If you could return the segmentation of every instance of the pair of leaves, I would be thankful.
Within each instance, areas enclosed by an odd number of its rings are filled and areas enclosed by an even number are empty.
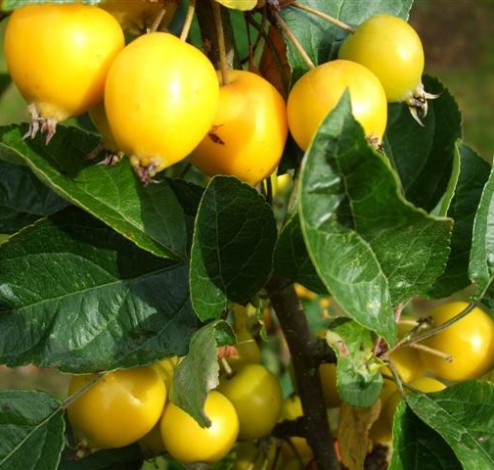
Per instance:
[[[299,191],[300,203],[299,212],[301,228],[310,257],[321,280],[337,301],[354,320],[385,338],[388,343],[394,344],[396,334],[393,310],[398,304],[425,291],[443,271],[449,254],[449,243],[452,221],[431,216],[407,202],[401,194],[398,181],[385,157],[372,149],[365,140],[362,129],[352,116],[349,98],[346,93],[336,109],[325,119],[305,156],[301,172]]]

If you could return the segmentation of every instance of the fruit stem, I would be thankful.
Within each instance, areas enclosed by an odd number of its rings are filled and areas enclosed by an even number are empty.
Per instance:
[[[321,384],[317,371],[320,363],[318,339],[311,332],[293,285],[286,279],[274,275],[267,284],[266,289],[286,340],[290,352],[303,410],[303,425],[304,435],[313,451],[318,470],[340,470],[340,465],[336,456],[323,399]]]
[[[321,18],[342,29],[350,33],[354,33],[355,29],[343,22],[328,14],[327,14],[307,5],[299,3],[299,2],[294,0],[289,2],[287,6],[292,6],[312,14]]]
[[[189,3],[186,14],[183,27],[180,35],[180,39],[185,42],[187,39],[191,27],[195,12],[195,8],[196,2],[195,0],[189,0]]]
[[[272,11],[271,13],[276,22],[277,25],[290,41],[296,49],[304,61],[310,69],[315,68],[315,65],[299,41],[281,17],[277,11]]]
[[[434,335],[450,326],[463,318],[467,315],[474,309],[478,306],[478,301],[474,301],[469,303],[467,307],[459,313],[447,321],[433,328],[427,329],[420,334],[416,335],[407,336],[406,341],[399,343],[392,349],[396,349],[399,344],[400,347],[414,344],[424,340]]]
[[[453,356],[449,354],[436,349],[430,347],[420,343],[411,343],[408,347],[423,351],[432,355],[437,356],[443,359],[448,362],[452,362],[453,360]]]
[[[166,8],[163,7],[159,12],[155,19],[154,20],[149,30],[151,32],[156,32],[158,29],[165,16],[166,12]]]
[[[221,11],[221,5],[216,1],[212,2],[214,22],[217,35],[218,46],[219,52],[219,56],[221,79],[221,85],[224,86],[229,83],[228,70],[228,65],[226,55],[225,37],[224,33],[222,16]]]

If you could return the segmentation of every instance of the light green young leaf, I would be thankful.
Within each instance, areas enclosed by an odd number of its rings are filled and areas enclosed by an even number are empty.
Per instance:
[[[40,470],[54,470],[58,469],[61,453],[65,443],[64,438],[65,424],[60,404],[51,396],[43,392],[20,390],[5,390],[0,392],[0,468],[5,469]]]
[[[382,388],[382,376],[373,356],[373,350],[375,342],[375,338],[371,331],[350,320],[336,320],[330,324],[326,336],[327,343],[335,352],[337,356],[337,390],[342,400],[353,406],[365,408],[372,406],[378,398]]]

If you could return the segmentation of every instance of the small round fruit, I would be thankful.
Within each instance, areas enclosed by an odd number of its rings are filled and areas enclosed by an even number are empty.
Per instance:
[[[167,393],[166,388],[161,378],[152,367],[139,367],[134,369],[118,370],[109,373],[102,378],[75,400],[67,409],[68,417],[75,434],[93,448],[116,448],[128,445],[136,441],[149,432],[158,421],[162,413]],[[96,378],[94,374],[74,376],[69,387],[69,394],[73,394]]]
[[[425,368],[420,354],[417,349],[405,346],[398,349],[389,354],[389,359],[393,364],[401,378],[404,382],[408,382],[417,377],[423,375]],[[390,369],[386,365],[382,369],[382,373],[391,376],[393,375]]]
[[[423,91],[421,80],[424,68],[424,52],[421,40],[416,31],[404,19],[390,15],[377,15],[371,17],[358,26],[353,34],[349,34],[341,46],[338,54],[339,58],[356,62],[366,67],[376,75],[382,84],[389,102],[405,101],[411,97],[418,91]]]
[[[289,93],[287,104],[288,123],[291,134],[300,148],[305,151],[308,147],[321,122],[337,105],[345,90],[349,89],[353,115],[363,128],[364,132],[367,137],[380,143],[386,128],[387,120],[387,102],[385,93],[379,79],[367,68],[357,63],[345,60],[335,60],[320,65],[310,70],[297,81]]]
[[[40,126],[48,142],[55,132],[57,122],[85,113],[103,99],[105,80],[112,61],[124,46],[124,34],[117,20],[107,12],[97,7],[79,3],[67,4],[49,4],[27,5],[14,10],[7,23],[4,42],[4,51],[9,73],[20,92],[27,102],[33,119],[29,134],[31,138],[35,136]]]
[[[105,86],[105,107],[111,130],[120,149],[130,156],[132,163],[143,180],[151,178],[158,172],[183,159],[196,147],[210,129],[217,109],[219,96],[219,86],[217,76],[213,66],[206,56],[197,48],[168,33],[155,32],[140,36],[129,44],[115,59],[110,69]]]
[[[165,384],[167,390],[171,390],[174,374],[174,372],[180,361],[180,358],[177,356],[171,356],[159,360],[155,362],[151,365],[158,373],[163,380]]]
[[[233,404],[237,412],[239,420],[239,439],[255,439],[267,435],[274,427],[278,420],[280,414],[282,398],[281,388],[277,377],[262,364],[247,364],[230,378],[220,376],[220,383],[217,389],[227,397]]]
[[[228,357],[228,364],[233,371],[237,371],[247,364],[254,363],[261,363],[261,354],[260,349],[256,341],[250,332],[246,329],[242,329],[236,332],[236,337],[237,341],[235,345],[237,355]]]
[[[285,101],[273,85],[259,75],[248,71],[238,70],[229,70],[228,75],[228,83],[221,86],[218,109],[209,132],[189,156],[189,161],[207,175],[232,175],[252,185],[270,176],[280,161],[288,133]],[[217,75],[221,81],[221,74]]]
[[[426,346],[452,356],[452,363],[441,357],[422,350],[420,353],[425,367],[436,376],[447,381],[460,381],[479,378],[494,367],[494,321],[480,308],[476,307],[464,317],[450,326],[421,342]],[[461,312],[468,306],[468,302],[458,301],[444,303],[428,313],[433,319],[432,327],[442,324]]]
[[[204,406],[204,412],[211,421],[211,426],[203,428],[186,412],[170,401],[165,407],[161,421],[161,433],[163,438],[164,446],[173,458],[185,464],[198,462],[207,463],[213,463],[223,458],[231,449],[236,441],[239,427],[238,418],[234,406],[225,396],[214,390],[209,393]]]

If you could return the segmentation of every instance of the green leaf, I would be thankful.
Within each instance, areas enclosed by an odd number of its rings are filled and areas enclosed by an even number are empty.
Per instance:
[[[42,217],[54,213],[68,205],[67,202],[59,197],[38,179],[34,175],[31,170],[25,166],[13,164],[0,160],[0,233],[9,234],[15,233],[23,227],[32,223]]]
[[[60,127],[48,146],[40,136],[35,140],[21,138],[27,128],[16,126],[0,127],[0,158],[5,159],[5,154],[10,154],[20,159],[30,167],[36,175],[62,197],[98,218],[142,248],[158,256],[181,260],[186,260],[186,225],[184,212],[173,190],[166,181],[144,186],[133,171],[127,158],[115,166],[98,165],[88,161],[87,156],[98,144],[97,138],[78,129]]]
[[[88,454],[81,458],[77,454],[77,449],[73,449],[68,447],[64,449],[58,470],[139,470],[142,466],[144,458],[140,447],[137,443],[130,446],[114,449],[101,450]]]
[[[494,172],[492,168],[489,177],[484,187],[474,220],[472,241],[469,264],[469,274],[470,278],[476,285],[476,296],[481,298],[490,308],[494,308],[494,288],[493,286],[494,274]]]
[[[206,325],[197,331],[191,339],[189,353],[179,364],[175,370],[170,397],[171,401],[191,415],[202,427],[209,427],[210,421],[203,409],[206,398],[210,390],[216,388],[218,384],[219,366],[217,356],[217,347],[226,343],[234,344],[235,338],[232,330],[229,324],[222,320],[217,320]]]
[[[289,1],[280,11],[281,16],[302,47],[314,64],[318,65],[336,58],[338,49],[347,34],[343,29],[334,25],[320,17],[291,5]],[[406,18],[414,0],[375,0],[368,2],[357,2],[353,0],[341,0],[337,2],[325,0],[299,0],[304,4],[353,26],[358,25],[370,16],[380,13],[386,13]],[[292,80],[296,81],[302,75],[309,70],[308,64],[304,61],[291,41],[287,40],[287,55],[292,71]]]
[[[202,198],[196,220],[191,256],[191,272],[190,279],[192,303],[196,314],[203,320],[218,318],[229,302],[243,303],[253,297],[265,283],[272,269],[272,259],[277,235],[275,218],[271,209],[264,199],[255,189],[233,177],[216,176],[211,180]]]
[[[401,400],[394,415],[393,430],[393,452],[389,470],[406,470],[410,469],[431,470],[460,470],[463,468],[450,447],[438,433],[428,426],[417,417],[406,404],[405,400]]]
[[[461,116],[458,105],[451,94],[438,79],[425,75],[423,79],[424,87],[428,92],[441,95],[436,99],[428,101],[428,113],[421,126],[414,120],[406,104],[392,104],[389,109],[388,122],[384,142],[384,150],[399,175],[406,199],[427,211],[432,211],[441,199],[446,191],[452,174],[455,157],[455,146],[461,135]]]
[[[29,363],[47,367],[56,367],[69,372],[84,372],[134,366],[168,355],[182,355],[186,352],[189,338],[199,325],[191,307],[188,289],[188,274],[186,266],[152,256],[89,215],[76,208],[71,208],[42,220],[12,236],[0,246],[0,362],[13,366]]]
[[[327,290],[318,275],[308,253],[303,236],[300,224],[300,218],[298,213],[294,213],[289,218],[280,232],[278,240],[275,249],[273,265],[274,272],[280,276],[301,284],[310,290],[322,294],[327,294]]]
[[[64,435],[65,425],[60,403],[44,392],[11,390],[0,391],[0,468],[30,470],[57,470],[64,443]]]
[[[348,93],[346,93],[335,110],[325,119],[304,158],[299,184],[301,224],[308,251],[319,276],[338,303],[354,320],[385,338],[390,344],[394,342],[396,333],[393,308],[428,289],[431,283],[443,272],[449,252],[449,243],[452,221],[430,216],[408,203],[399,192],[397,179],[385,156],[376,152],[366,141],[361,128],[351,115]]]
[[[460,172],[455,192],[448,211],[448,216],[455,220],[454,224],[451,242],[451,251],[445,271],[437,280],[431,290],[431,294],[437,298],[444,298],[463,289],[471,284],[468,274],[468,270],[474,218],[481,197],[482,191],[490,173],[490,165],[485,161],[472,149],[463,143],[459,145],[460,158]]]
[[[406,398],[408,405],[421,420],[436,431],[449,445],[464,468],[476,468],[481,469],[494,468],[494,384],[483,382],[463,382],[447,388],[443,391],[427,395],[418,393],[409,394]]]
[[[335,352],[337,356],[337,390],[342,400],[353,406],[365,408],[373,405],[379,397],[382,387],[382,375],[373,358],[373,350],[375,343],[375,337],[369,330],[348,319],[338,319],[331,323],[326,334],[326,340],[328,344]]]

